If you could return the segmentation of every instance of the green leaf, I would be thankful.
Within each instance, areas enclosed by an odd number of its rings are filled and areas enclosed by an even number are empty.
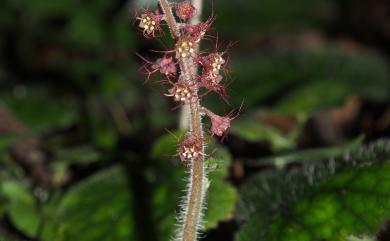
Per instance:
[[[210,164],[216,164],[217,166],[215,170],[211,170],[209,175],[210,185],[207,196],[207,208],[205,214],[205,219],[206,221],[205,226],[205,230],[217,227],[220,221],[229,220],[233,215],[238,198],[237,190],[229,183],[225,180],[228,175],[229,166],[232,159],[230,155],[226,149],[219,147],[215,155],[212,159],[207,162]]]
[[[0,236],[2,241],[23,241],[21,240],[20,239],[15,237],[15,236],[11,234],[6,231],[3,231],[0,227]]]
[[[75,106],[68,100],[60,98],[49,93],[44,89],[39,89],[30,88],[23,90],[24,94],[20,96],[14,96],[8,93],[0,93],[0,98],[16,115],[21,121],[24,124],[29,128],[36,131],[47,130],[45,129],[61,126],[66,126],[75,121],[77,115]]]
[[[153,146],[150,157],[153,159],[162,160],[163,160],[170,159],[166,157],[172,157],[175,155],[179,140],[184,137],[184,133],[180,131],[174,131],[174,132],[162,135],[161,137],[156,140]]]
[[[129,31],[129,24],[123,20],[122,16],[120,14],[120,16],[114,23],[113,21],[112,28],[110,34],[112,35],[113,47],[119,49],[121,52],[126,53],[130,52],[133,46],[134,42],[134,33],[131,31]]]
[[[44,231],[44,240],[50,241],[53,240],[63,241],[67,240],[82,241],[93,241],[102,239],[107,240],[134,240],[134,225],[132,215],[132,199],[127,184],[126,177],[122,170],[118,167],[115,167],[102,171],[72,187],[62,200]]]
[[[343,161],[339,161],[330,166],[331,161],[320,164],[307,166],[304,170],[299,169],[263,172],[253,177],[240,189],[241,199],[238,207],[237,216],[246,222],[242,227],[236,237],[236,241],[254,240],[279,241],[323,240],[344,241],[349,235],[374,234],[390,215],[390,180],[388,176],[390,169],[390,164],[385,161],[390,161],[390,142],[379,142],[367,148],[348,154],[349,158]]]
[[[37,231],[39,223],[39,218],[38,214],[36,201],[33,196],[22,183],[15,181],[5,181],[1,183],[1,191],[6,199],[8,203],[7,208],[7,212],[9,213],[12,223],[21,231],[30,237],[34,237]]]
[[[253,142],[268,141],[271,145],[274,150],[288,149],[292,149],[296,146],[296,142],[302,127],[306,120],[305,115],[297,115],[297,124],[295,128],[289,132],[286,133],[278,129],[267,124],[262,122],[259,116],[265,113],[258,111],[250,114],[246,117],[235,120],[232,124],[231,133],[247,141]]]
[[[218,18],[216,22],[216,28],[224,34],[228,34],[236,36],[240,36],[240,38],[253,38],[256,34],[273,31],[284,32],[295,32],[300,29],[313,27],[324,24],[329,20],[329,16],[332,16],[333,3],[325,0],[296,0],[293,5],[288,5],[282,0],[265,0],[261,1],[251,0],[236,2],[233,5],[226,1],[218,0],[216,2]],[[211,3],[205,6],[211,8]]]
[[[13,144],[15,140],[18,140],[18,136],[14,134],[2,134],[0,137],[0,153],[5,153],[9,147]]]
[[[344,102],[346,96],[357,95],[373,100],[382,101],[388,100],[390,85],[390,69],[385,60],[381,56],[374,54],[361,53],[353,55],[340,52],[334,47],[312,51],[287,51],[259,53],[252,53],[250,59],[239,59],[230,65],[234,73],[234,77],[240,80],[233,82],[230,88],[237,94],[231,95],[233,103],[240,103],[244,96],[246,109],[257,106],[260,102],[272,99],[276,110],[297,113],[321,109],[339,105]]]
[[[125,87],[126,82],[126,78],[123,74],[118,71],[107,69],[109,70],[105,70],[102,74],[102,80],[100,81],[101,85],[101,93],[107,96],[115,96],[119,91]]]
[[[4,191],[0,190],[0,219],[6,211],[7,209],[7,200],[3,193],[2,192]]]
[[[373,241],[377,240],[373,237],[368,236],[364,235],[362,235],[358,237],[356,236],[349,236],[346,241]]]
[[[272,165],[279,169],[284,168],[293,163],[310,164],[328,159],[340,157],[345,153],[347,153],[361,146],[363,138],[357,138],[357,139],[343,145],[339,146],[318,148],[308,149],[300,151],[295,151],[288,154],[279,155],[261,158],[256,160],[248,161],[246,164],[252,167],[256,166],[258,167],[263,166],[267,166]]]
[[[88,107],[90,119],[90,123],[88,123],[92,129],[92,135],[94,143],[98,146],[103,148],[110,149],[116,145],[118,134],[113,123],[111,117],[110,119],[110,114],[106,108],[105,109],[105,104],[103,100],[95,99],[91,99],[88,104]]]
[[[68,14],[78,6],[76,5],[74,1],[64,0],[53,1],[41,0],[31,0],[25,3],[28,5],[23,7],[27,8],[25,9],[35,15],[42,16],[55,15]]]
[[[278,104],[278,109],[279,109],[285,112],[300,112],[309,113],[314,111],[319,108],[324,108],[331,107],[338,103],[346,97],[350,92],[350,88],[346,83],[340,82],[336,82],[330,81],[326,79],[322,81],[316,81],[303,86],[297,90],[293,91],[281,100]]]
[[[100,160],[101,153],[97,151],[94,147],[87,145],[84,145],[65,148],[67,147],[61,146],[52,149],[50,153],[53,153],[53,162],[51,163],[52,175],[52,181],[54,185],[62,183],[68,177],[69,173],[70,166],[75,164],[78,165],[85,166],[93,164]]]
[[[105,40],[104,31],[104,25],[97,16],[90,12],[86,11],[79,11],[76,16],[73,17],[67,27],[65,34],[70,43],[86,48],[96,48],[102,50],[103,45]]]
[[[54,154],[54,158],[53,159],[57,160],[59,162],[64,162],[68,164],[77,163],[82,163],[87,164],[95,161],[99,159],[100,155],[100,153],[94,147],[87,145],[81,145],[83,146],[78,146],[67,148],[66,148],[62,146],[55,150],[53,150]]]

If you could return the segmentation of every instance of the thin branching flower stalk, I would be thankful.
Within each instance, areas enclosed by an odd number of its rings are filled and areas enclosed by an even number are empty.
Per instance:
[[[157,72],[161,73],[166,79],[159,82],[169,86],[166,96],[170,97],[182,107],[189,106],[188,130],[182,141],[178,144],[177,155],[189,171],[188,190],[181,204],[181,212],[178,218],[178,227],[174,241],[197,241],[202,225],[203,212],[205,209],[205,196],[209,184],[205,164],[206,153],[205,148],[204,128],[202,122],[202,117],[209,117],[211,121],[211,126],[209,130],[211,134],[224,138],[231,122],[234,118],[230,113],[226,116],[219,116],[200,104],[202,98],[210,92],[215,92],[225,100],[227,96],[221,73],[225,68],[226,63],[225,59],[226,51],[221,52],[217,49],[207,53],[199,51],[199,45],[202,40],[210,40],[208,33],[215,18],[211,16],[204,22],[190,19],[199,18],[199,10],[189,1],[174,3],[167,0],[158,0],[158,5],[155,11],[147,10],[137,18],[139,27],[146,38],[150,39],[160,36],[164,22],[168,27],[170,34],[175,43],[172,49],[166,51],[163,57],[158,59],[154,63],[141,56],[145,63],[144,68],[149,76]],[[199,0],[196,5],[200,8],[202,2]]]

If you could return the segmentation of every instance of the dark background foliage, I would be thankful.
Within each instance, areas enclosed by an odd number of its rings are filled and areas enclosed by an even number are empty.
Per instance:
[[[388,170],[390,124],[390,3],[385,0],[283,0],[205,1],[204,17],[214,13],[217,17],[212,33],[218,32],[221,49],[230,41],[237,42],[229,54],[229,72],[225,78],[228,85],[229,105],[213,95],[206,96],[204,104],[217,113],[224,114],[244,103],[243,112],[235,121],[225,142],[214,141],[209,151],[218,150],[209,162],[212,180],[206,216],[207,222],[202,240],[341,240],[390,239],[384,222],[390,215]],[[149,50],[166,50],[172,43],[163,35],[160,41],[145,40],[136,26],[135,16],[148,6],[154,8],[155,1],[91,0],[2,0],[0,7],[0,241],[15,240],[53,241],[78,240],[169,240],[175,222],[174,217],[183,188],[184,169],[173,155],[176,141],[165,129],[176,131],[179,111],[174,111],[175,104],[161,94],[165,90],[153,82],[161,78],[157,75],[144,85],[145,76],[138,69],[143,65],[136,52],[155,60],[159,55]],[[357,215],[351,218],[347,212],[332,216],[324,210],[333,210],[341,201]],[[355,194],[342,199],[337,190]],[[304,213],[313,214],[314,220],[306,220]],[[367,202],[368,208],[357,206],[362,201]],[[337,219],[341,222],[328,225],[330,219]],[[355,228],[348,228],[349,217]],[[210,48],[216,43],[211,43],[203,48]],[[352,185],[356,180],[361,186]]]

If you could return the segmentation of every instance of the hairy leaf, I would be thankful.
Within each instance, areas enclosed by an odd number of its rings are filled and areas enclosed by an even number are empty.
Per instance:
[[[44,234],[44,239],[48,241],[56,239],[62,241],[68,240],[81,241],[93,241],[101,239],[108,240],[126,240],[133,239],[133,229],[134,225],[132,217],[132,210],[131,205],[132,201],[130,193],[127,188],[125,175],[120,167],[114,167],[96,174],[72,188],[65,196],[51,215],[52,219],[45,228]]]
[[[244,185],[241,190],[241,200],[238,207],[237,215],[241,220],[246,221],[236,237],[237,241],[252,240],[281,241],[294,240],[299,241],[308,240],[321,240],[344,241],[349,235],[372,234],[376,232],[384,221],[390,216],[390,180],[388,176],[390,169],[390,164],[386,161],[390,160],[390,143],[383,141],[352,153],[345,159],[329,165],[329,161],[296,169],[265,172],[255,176]]]
[[[225,150],[221,148],[218,152],[215,157],[207,162],[211,165],[216,165],[216,169],[211,171],[210,176],[209,174],[210,185],[207,196],[207,204],[205,216],[205,229],[216,228],[219,222],[230,219],[233,215],[238,197],[236,189],[232,185],[225,181],[227,177],[228,173],[228,168],[230,164],[231,160],[229,153]]]

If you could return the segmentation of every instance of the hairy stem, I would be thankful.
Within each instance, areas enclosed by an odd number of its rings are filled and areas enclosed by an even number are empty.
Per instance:
[[[191,113],[190,112],[190,106],[188,104],[184,104],[181,109],[180,111],[179,128],[179,129],[184,131],[189,129],[190,127],[190,117]]]
[[[165,20],[167,23],[173,39],[175,39],[179,38],[181,34],[178,26],[172,12],[172,9],[169,2],[166,0],[159,0],[160,5],[163,12],[165,16]]]
[[[204,159],[202,158],[192,162],[191,169],[191,178],[186,202],[184,208],[184,215],[183,230],[179,232],[181,232],[182,237],[182,241],[193,241],[197,240],[197,236],[198,230],[201,224],[202,212],[203,207],[204,209],[204,198],[206,190],[206,186],[207,180],[204,167]],[[200,114],[200,106],[199,99],[194,98],[190,104],[192,128],[194,132],[197,130],[202,134],[202,126]]]
[[[204,197],[207,180],[204,165],[204,157],[191,161],[190,179],[190,183],[187,197],[183,205],[182,218],[183,223],[179,230],[177,240],[184,241],[193,241],[197,240],[197,235],[201,222],[202,211],[204,204]],[[203,129],[201,117],[201,109],[199,97],[196,89],[191,100],[187,104],[189,107],[190,118],[188,118],[189,126],[192,134],[200,138],[202,142],[202,146],[204,149],[203,140]],[[192,58],[187,58],[180,61],[179,62],[182,77],[189,83],[195,83],[197,82],[196,78],[198,67]],[[159,0],[163,12],[164,12],[167,24],[174,39],[178,39],[181,35],[181,33],[177,23],[172,13],[172,10],[168,1],[166,0]],[[201,153],[205,153],[203,149]]]

